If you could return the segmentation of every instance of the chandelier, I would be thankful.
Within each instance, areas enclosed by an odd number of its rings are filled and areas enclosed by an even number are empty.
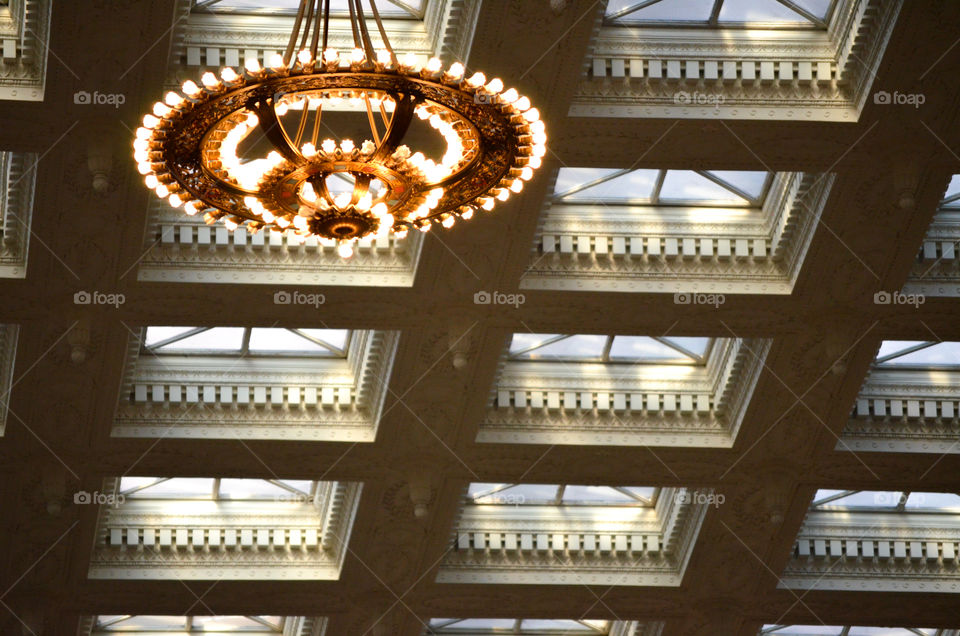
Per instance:
[[[203,214],[206,224],[221,222],[230,230],[282,232],[300,242],[315,236],[324,244],[337,244],[340,256],[350,257],[356,240],[372,236],[404,237],[409,230],[429,231],[435,224],[448,228],[519,193],[541,163],[546,141],[545,126],[528,98],[477,71],[468,77],[459,61],[445,68],[437,57],[422,65],[414,54],[397,55],[392,48],[374,0],[368,2],[382,45],[374,48],[361,0],[348,0],[354,47],[350,52],[328,48],[331,0],[301,0],[286,50],[261,64],[256,58],[246,59],[243,68],[224,67],[219,73],[205,72],[198,83],[190,80],[155,104],[136,132],[134,155],[146,184],[159,197],[189,215]]]

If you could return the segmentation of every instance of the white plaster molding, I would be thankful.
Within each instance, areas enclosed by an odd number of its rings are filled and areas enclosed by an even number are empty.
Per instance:
[[[285,617],[283,636],[325,636],[327,621],[326,617]],[[116,629],[106,630],[94,630],[95,617],[91,616],[81,617],[77,636],[115,636],[119,633]],[[252,630],[247,627],[236,633],[248,636],[267,636],[277,633],[266,628],[259,630]],[[120,632],[133,636],[140,634],[151,634],[158,636],[160,632],[141,630],[132,630],[128,628]],[[222,636],[229,632],[221,632]],[[171,632],[171,636],[176,633]]]
[[[277,439],[370,442],[374,440],[399,335],[395,332],[370,332],[354,331],[345,359],[288,357],[251,357],[235,360],[212,356],[141,355],[133,337],[112,435],[119,437],[155,437]]]
[[[677,302],[692,302],[691,294],[761,293],[782,294],[791,293],[835,177],[796,173],[778,174],[767,204],[754,220],[743,219],[744,212],[732,211],[706,223],[688,218],[681,222],[682,211],[670,211],[678,218],[652,221],[642,215],[629,216],[624,212],[609,213],[609,208],[547,204],[529,266],[521,282],[522,289],[544,289],[655,292],[684,294]]]
[[[17,278],[25,278],[35,189],[36,172],[33,168],[36,158],[36,154],[26,153],[0,152],[0,277]]]
[[[867,378],[859,394],[849,421],[837,446],[837,450],[937,453],[960,453],[956,438],[960,432],[960,372],[949,370],[940,370],[934,375],[923,369],[906,369],[874,368]]]
[[[588,60],[588,72],[569,111],[570,116],[613,117],[729,118],[841,121],[856,121],[869,95],[875,73],[902,4],[901,0],[848,0],[839,4],[826,31],[812,30],[707,29],[606,26],[601,30],[595,52]]]
[[[540,361],[505,361],[501,369],[493,400],[476,439],[482,443],[510,443],[711,447],[732,447],[770,345],[769,340],[717,339],[705,366],[650,364],[555,363]]]
[[[0,8],[0,100],[42,101],[44,97],[51,9],[53,4],[51,0],[10,0],[9,6]]]
[[[579,584],[679,586],[707,508],[707,504],[691,502],[686,490],[663,489],[654,508],[633,507],[464,505],[455,531],[454,550],[448,553],[438,573],[437,583],[558,584]]]
[[[346,545],[357,509],[361,487],[359,483],[324,482],[314,502],[288,501],[215,501],[129,499],[117,505],[101,505],[89,576],[96,579],[192,579],[221,578],[237,580],[288,579],[311,580],[334,580],[338,578],[346,553]],[[102,492],[116,493],[118,479],[107,479]]]
[[[793,556],[784,573],[780,587],[807,589],[898,591],[926,593],[960,591],[960,521],[955,513],[895,512],[844,512],[810,511],[799,534]]]

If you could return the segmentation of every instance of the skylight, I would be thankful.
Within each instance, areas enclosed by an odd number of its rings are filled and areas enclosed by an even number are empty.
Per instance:
[[[942,632],[934,628],[888,627],[845,626],[812,625],[764,625],[758,636],[775,635],[808,636],[936,636]]]
[[[350,335],[349,330],[221,327],[147,327],[143,344],[146,351],[157,354],[197,354],[243,356],[252,355],[277,355],[345,357]]]
[[[561,168],[558,175],[552,201],[563,203],[597,203],[617,205],[650,206],[742,207],[755,208],[761,207],[772,182],[773,173],[758,171],[655,170],[649,169],[630,170],[595,168]]]
[[[940,210],[960,210],[960,174],[953,176],[946,191],[943,199],[940,204]]]
[[[652,487],[626,487],[563,485],[472,483],[468,490],[468,497],[472,503],[482,505],[554,505],[627,506],[650,507],[654,505],[660,489]]]
[[[533,635],[544,634],[593,634],[609,634],[610,621],[583,620],[476,618],[468,619],[431,619],[425,634],[529,634]]]
[[[927,511],[960,514],[960,495],[952,493],[895,491],[821,490],[817,491],[811,506],[812,510],[837,511],[877,510],[886,511]]]
[[[781,28],[825,28],[837,0],[610,0],[605,15],[607,23],[652,26],[674,26]]]
[[[296,14],[301,0],[192,0],[192,11],[197,12],[252,14]],[[380,15],[384,17],[410,19],[422,19],[427,0],[376,0],[376,6]],[[349,16],[348,0],[330,0],[330,11],[332,16],[345,17]],[[369,5],[365,0],[363,4],[365,12],[369,12]]]
[[[307,502],[312,501],[316,494],[318,482],[307,480],[280,480],[192,478],[123,477],[120,481],[119,494],[126,499],[179,499],[212,500],[277,501],[292,501]]]
[[[515,333],[509,348],[509,358],[513,360],[572,360],[586,362],[609,362],[703,364],[712,343],[712,338],[682,337],[658,337],[544,334]]]
[[[929,367],[943,367],[960,368],[960,342],[910,341],[883,341],[875,360],[875,365],[887,367],[901,366],[918,368]]]
[[[102,615],[95,617],[92,634],[124,632],[134,634],[143,633],[158,634],[209,633],[278,634],[283,634],[287,619],[279,616],[161,616],[139,615]]]

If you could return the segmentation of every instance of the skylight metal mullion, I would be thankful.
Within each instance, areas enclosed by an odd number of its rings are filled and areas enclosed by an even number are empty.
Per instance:
[[[144,345],[144,348],[150,351],[155,351],[160,348],[206,331],[213,329],[210,327],[196,327],[180,334],[171,337],[151,345]],[[146,342],[146,331],[144,331],[144,343]]]
[[[537,349],[562,340],[571,337],[570,335],[558,335],[552,338],[549,338],[535,345],[511,354],[510,357],[515,358],[519,356],[530,352]]]
[[[723,4],[723,0],[716,0],[712,8],[711,13],[708,19],[708,24],[713,27],[717,26],[720,12]]]
[[[811,508],[819,507],[825,504],[857,493],[862,491],[856,490],[852,491],[841,491],[840,493],[826,497],[820,500],[816,500],[811,504]]]
[[[899,513],[905,510],[907,501],[910,495],[910,491],[900,491],[900,497],[897,502],[896,509]]]
[[[266,621],[256,616],[243,616],[252,621],[269,628],[273,631],[276,631],[277,626]]]
[[[914,345],[887,355],[876,359],[874,363],[879,364],[885,363],[891,360],[932,346],[941,343],[937,342],[925,342],[918,345]]]
[[[554,505],[559,505],[563,502],[563,498],[566,487],[566,485],[560,484],[557,489],[554,501]]]
[[[205,10],[209,7],[217,4],[222,0],[194,0],[194,4],[190,11],[197,10]]]
[[[295,494],[306,496],[309,496],[309,494],[294,487],[288,485],[284,483],[280,480],[271,479],[267,479],[263,480],[271,484]]]
[[[160,478],[151,483],[136,487],[125,491],[122,491],[118,494],[125,496],[141,491],[154,486],[171,479],[173,479],[169,477]]]
[[[837,635],[840,636],[848,636],[850,631],[852,627],[850,626],[844,626],[841,630],[841,632]]]
[[[955,202],[960,199],[960,193],[952,195],[941,200],[940,205],[943,206],[947,205],[947,204]]]
[[[214,478],[212,489],[212,496],[214,501],[220,501],[220,486],[221,482],[220,478]]]
[[[113,619],[102,622],[99,617],[97,617],[95,627],[99,628],[104,627],[108,627],[128,620],[135,615],[123,615],[125,616],[120,616]]]
[[[240,350],[240,355],[244,357],[249,354],[249,345],[251,337],[252,332],[252,328],[245,328],[243,333]]]
[[[658,171],[657,178],[650,196],[650,201],[651,205],[658,205],[661,191],[667,172],[667,170],[663,169]]]
[[[635,500],[648,505],[652,505],[652,501],[628,490],[626,488],[614,486],[612,489],[625,495]]]
[[[823,20],[790,0],[775,0],[779,3],[804,17],[804,18],[820,27],[824,28],[828,25]]]
[[[602,349],[601,360],[604,362],[610,362],[610,354],[615,336],[607,336],[603,350]]]
[[[679,345],[672,342],[668,339],[663,337],[651,337],[656,341],[669,347],[690,358],[699,363],[703,363],[703,358],[697,354]]]
[[[305,333],[298,329],[292,328],[287,328],[288,331],[313,343],[323,347],[337,355],[341,356],[345,355],[345,350],[341,350],[329,343]],[[349,332],[346,340],[345,341],[345,348],[349,340]]]
[[[191,616],[186,616],[185,619],[185,627],[187,631],[192,631],[193,627],[193,617]]]
[[[759,205],[759,201],[749,194],[726,181],[714,175],[707,171],[699,170],[694,170],[695,173],[705,178],[755,205]]]
[[[610,174],[577,186],[558,194],[552,195],[554,196],[550,200],[555,201],[581,191],[601,184],[634,171],[628,168],[616,171]]]
[[[422,3],[420,12],[400,0],[386,0],[396,6],[404,10],[408,13],[414,17],[418,19],[423,19],[426,2]]]
[[[606,20],[611,21],[653,5],[658,3],[663,0],[646,0],[629,6],[605,17]]]
[[[519,484],[502,484],[498,486],[493,488],[486,491],[482,491],[471,496],[474,501],[497,493],[518,485]]]

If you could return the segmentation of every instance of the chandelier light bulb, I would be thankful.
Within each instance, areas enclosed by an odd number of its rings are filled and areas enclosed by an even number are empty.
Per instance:
[[[516,109],[520,111],[525,111],[530,108],[531,104],[529,98],[522,96],[517,99],[513,104]]]
[[[258,75],[262,71],[261,66],[258,59],[254,57],[245,59],[244,66],[248,73],[254,76]]]
[[[184,206],[184,211],[187,215],[192,216],[196,215],[200,208],[199,204],[195,201],[188,201]]]
[[[363,62],[365,58],[364,51],[359,48],[354,48],[351,52],[351,62],[355,64],[359,64]]]
[[[289,104],[285,101],[281,101],[277,103],[276,102],[275,111],[278,117],[282,117],[288,112],[289,108]]]
[[[172,91],[168,91],[165,96],[165,101],[167,105],[171,107],[176,108],[182,105],[185,101],[182,96]]]
[[[137,167],[138,171],[142,175],[148,175],[152,170],[148,162],[140,162]]]
[[[523,188],[523,180],[516,179],[510,184],[509,188],[512,192],[517,193],[521,192]]]
[[[168,188],[163,184],[159,184],[155,187],[155,191],[158,197],[162,199],[166,198],[169,194]]]
[[[270,57],[268,61],[268,65],[271,69],[276,70],[281,70],[285,68],[283,56],[278,53],[273,53]]]
[[[481,72],[477,72],[466,81],[466,84],[472,88],[478,88],[484,84],[486,80],[485,75]]]
[[[371,213],[376,217],[382,219],[386,216],[389,210],[388,206],[383,202],[379,202],[371,207]]]
[[[286,229],[292,222],[284,217],[277,217],[275,221],[278,226],[282,229]]]
[[[238,223],[228,218],[224,218],[224,224],[228,230],[233,231],[238,228]]]
[[[162,118],[168,115],[172,110],[169,106],[161,102],[156,102],[153,107],[153,112],[156,117]]]
[[[496,199],[500,201],[504,201],[508,200],[510,194],[509,190],[505,189],[500,189],[496,194]]]
[[[169,205],[174,208],[181,206],[183,202],[179,196],[175,193],[169,196],[168,201]]]
[[[528,166],[522,169],[519,176],[521,180],[527,181],[531,179],[533,175],[533,169]]]
[[[303,145],[301,149],[301,153],[306,157],[311,157],[316,156],[317,152],[316,148],[312,142],[308,142]]]
[[[522,114],[524,119],[529,122],[535,122],[539,120],[539,112],[537,108],[531,108]]]
[[[212,72],[205,72],[201,77],[201,81],[202,85],[208,89],[214,90],[219,87],[220,83]]]
[[[144,180],[146,186],[152,190],[156,189],[159,183],[159,182],[156,176],[148,173]]]
[[[455,223],[456,219],[453,215],[449,215],[443,219],[442,223],[443,227],[448,228],[452,228]]]
[[[338,208],[345,209],[350,203],[352,199],[352,192],[344,192],[337,195],[334,199],[334,203]]]
[[[545,145],[541,144],[533,145],[532,152],[535,157],[543,157],[546,150]]]
[[[312,55],[310,51],[305,48],[298,53],[297,58],[300,63],[305,66],[309,64],[312,60]]]
[[[536,169],[540,168],[542,164],[542,158],[537,156],[532,156],[528,158],[528,164],[531,168]]]
[[[151,114],[148,114],[143,116],[143,123],[144,127],[152,129],[158,125],[160,121],[157,117]]]
[[[356,208],[361,211],[365,211],[370,209],[372,204],[372,197],[369,192],[368,192],[359,199],[355,205]]]
[[[442,68],[442,63],[440,59],[436,57],[432,57],[428,62],[426,68],[427,71],[432,74],[435,74],[440,72]]]
[[[520,97],[518,92],[514,88],[510,88],[501,94],[501,99],[506,103],[511,104],[517,101]]]
[[[404,55],[402,61],[402,65],[409,68],[414,72],[418,70],[418,57],[413,53],[409,52]]]
[[[354,251],[351,242],[339,242],[337,249],[339,255],[343,258],[349,258],[353,256]]]
[[[341,151],[345,154],[349,154],[353,152],[355,148],[354,142],[350,139],[343,139],[340,145]]]
[[[378,63],[384,66],[388,66],[392,63],[392,59],[391,55],[389,51],[385,49],[381,49],[376,52],[377,58]]]
[[[487,198],[482,201],[481,206],[484,210],[489,211],[493,210],[495,206],[495,202],[493,198]]]
[[[234,69],[230,67],[224,67],[221,72],[221,79],[225,82],[231,84],[237,82],[241,79]]]
[[[191,98],[195,98],[201,96],[202,90],[196,83],[191,80],[186,80],[182,85],[182,90],[184,94]]]
[[[504,89],[504,85],[501,79],[495,78],[485,86],[485,90],[493,94],[500,93]]]
[[[138,127],[135,133],[135,138],[138,140],[146,140],[150,138],[152,134],[152,131],[144,127]]]
[[[275,220],[275,216],[268,210],[264,209],[260,215],[262,219],[266,223],[271,223]],[[295,218],[300,218],[299,216]]]
[[[473,217],[474,213],[473,209],[472,208],[468,208],[468,209],[462,212],[460,217],[464,220],[469,220]]]
[[[324,139],[321,145],[323,152],[327,154],[333,154],[336,149],[336,142],[332,139]]]
[[[455,81],[461,79],[465,71],[464,66],[460,62],[456,62],[451,65],[446,74],[446,75],[451,81]]]
[[[323,58],[326,63],[330,64],[338,62],[339,56],[337,50],[327,48],[323,53]]]
[[[307,230],[308,222],[306,217],[298,215],[293,220],[293,224],[297,229],[302,230]]]

